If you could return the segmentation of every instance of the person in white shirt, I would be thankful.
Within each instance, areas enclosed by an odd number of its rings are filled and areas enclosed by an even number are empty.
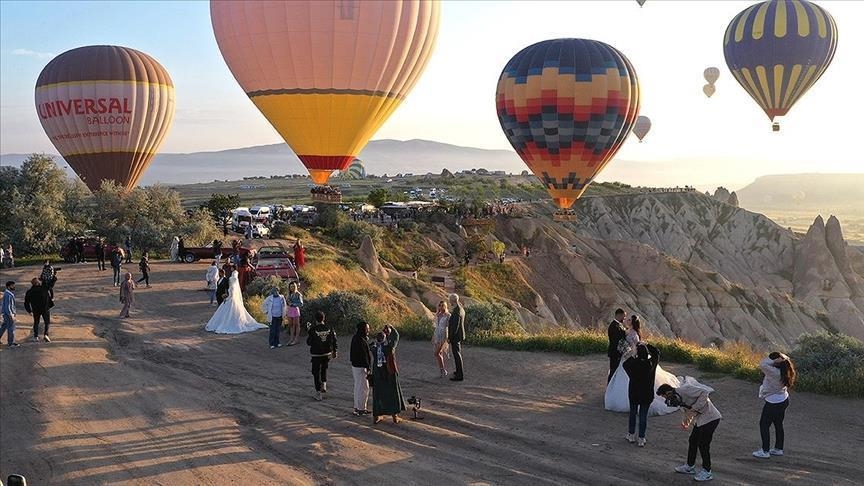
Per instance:
[[[265,300],[263,304],[263,309],[270,320],[270,324],[269,341],[270,349],[281,347],[279,336],[283,321],[283,319],[287,312],[287,302],[284,296],[280,294],[278,288],[273,288],[270,294]]]
[[[207,288],[210,295],[210,304],[211,306],[215,304],[216,298],[217,283],[219,276],[219,268],[217,264],[217,260],[214,260],[210,267],[208,269],[205,275],[205,279]]]
[[[784,455],[784,431],[783,422],[785,418],[785,412],[789,405],[789,389],[794,385],[797,374],[793,362],[784,354],[777,352],[773,352],[760,362],[759,366],[764,375],[763,382],[759,390],[759,397],[765,401],[760,420],[760,431],[762,447],[753,452],[753,456],[760,458],[767,458]],[[770,449],[770,428],[773,423],[775,430],[775,447]]]

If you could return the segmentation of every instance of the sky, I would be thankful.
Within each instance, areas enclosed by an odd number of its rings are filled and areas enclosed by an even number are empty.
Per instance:
[[[677,0],[648,0],[641,9],[635,0],[527,2],[488,1],[443,1],[441,25],[435,53],[417,85],[373,139],[423,139],[489,149],[511,149],[499,125],[494,106],[495,87],[502,68],[520,49],[547,38],[578,37],[604,41],[624,53],[636,68],[642,92],[641,114],[651,117],[653,127],[642,144],[631,135],[615,158],[641,164],[642,169],[668,172],[669,185],[714,181],[741,186],[765,174],[822,172],[864,173],[864,158],[860,154],[859,116],[864,106],[860,92],[861,51],[864,46],[864,1],[820,1],[838,22],[839,42],[833,63],[814,87],[792,108],[779,133],[772,132],[768,118],[732,77],[723,60],[722,37],[731,18],[754,2]],[[33,88],[40,72],[53,56],[79,46],[97,44],[125,45],[152,55],[170,72],[176,88],[176,115],[161,151],[179,153],[218,150],[282,142],[280,137],[244,94],[222,59],[212,31],[208,2],[109,2],[16,2],[1,0],[0,5],[0,153],[56,152],[40,124],[34,107]],[[716,94],[708,100],[702,93],[704,67],[717,66],[721,71]]]

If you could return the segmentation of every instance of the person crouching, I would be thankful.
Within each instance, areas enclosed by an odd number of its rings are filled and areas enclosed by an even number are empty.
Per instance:
[[[710,446],[714,433],[722,418],[720,413],[710,400],[708,388],[700,385],[687,384],[674,388],[670,385],[664,384],[659,386],[656,393],[666,399],[667,405],[683,407],[686,411],[685,418],[681,425],[685,431],[695,419],[696,425],[690,434],[687,458],[687,462],[675,468],[676,472],[684,474],[694,474],[694,481],[708,481],[714,478],[711,468]],[[697,450],[701,454],[702,462],[702,470],[697,472],[695,464]]]

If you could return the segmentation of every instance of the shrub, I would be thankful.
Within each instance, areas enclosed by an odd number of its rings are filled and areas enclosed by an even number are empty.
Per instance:
[[[488,335],[522,335],[526,332],[518,322],[518,318],[513,311],[503,305],[496,302],[483,302],[468,306],[465,311],[465,320],[466,332],[473,336]]]
[[[332,232],[333,236],[351,247],[359,247],[364,237],[369,234],[376,247],[380,245],[383,231],[379,226],[368,223],[364,221],[355,221],[340,219],[338,223]]]
[[[422,317],[413,314],[402,319],[397,329],[400,334],[400,338],[411,340],[431,340],[434,329],[434,323],[431,321]]]
[[[798,379],[797,388],[801,390],[857,398],[864,398],[864,343],[850,336],[821,332],[813,335],[806,334],[801,336],[794,351],[790,354],[798,369]]]
[[[246,308],[256,321],[265,324],[269,324],[267,317],[262,308],[264,297],[257,295],[251,295],[245,299],[244,303]]]
[[[265,299],[270,293],[273,288],[278,288],[281,294],[287,297],[289,291],[288,287],[290,282],[275,275],[265,277],[257,278],[249,283],[246,288],[246,294],[249,296],[260,296]]]
[[[321,297],[307,300],[302,310],[304,322],[311,322],[314,318],[314,314],[319,310],[325,313],[325,322],[329,323],[339,334],[348,335],[353,335],[360,320],[365,320],[373,330],[381,324],[380,314],[373,308],[368,297],[349,291],[333,291]]]
[[[348,270],[354,270],[360,267],[357,261],[347,257],[342,256],[338,256],[335,261],[339,265],[344,268]]]

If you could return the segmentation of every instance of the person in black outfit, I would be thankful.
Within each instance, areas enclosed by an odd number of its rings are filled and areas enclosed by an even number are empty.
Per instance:
[[[150,269],[148,252],[143,252],[141,258],[139,262],[139,269],[142,273],[142,277],[136,282],[138,283],[145,282],[147,288],[150,288],[149,279],[149,273]]]
[[[75,259],[76,263],[85,263],[84,250],[84,242],[83,238],[77,238],[75,241]]]
[[[646,441],[647,417],[650,406],[654,399],[654,384],[656,371],[659,360],[659,352],[656,347],[649,344],[638,344],[637,349],[637,355],[628,359],[622,364],[629,377],[628,393],[630,404],[630,409],[627,440],[632,443],[637,440],[634,437],[637,413],[639,417],[639,426],[638,443],[639,447],[643,447]]]
[[[626,337],[626,329],[623,324],[626,314],[623,309],[619,308],[615,312],[615,319],[609,324],[608,331],[608,335],[609,341],[607,354],[609,358],[609,373],[607,379],[608,384],[619,365],[622,355],[618,348],[620,341]]]
[[[119,287],[121,283],[121,279],[120,277],[122,264],[123,262],[122,253],[119,247],[115,244],[113,249],[111,253],[111,264],[113,271],[113,279],[115,287]]]
[[[105,247],[103,242],[101,239],[97,239],[95,246],[95,255],[97,262],[97,269],[101,271],[105,271]]]
[[[310,352],[312,367],[312,373],[316,391],[315,398],[320,401],[326,396],[327,388],[327,371],[330,359],[335,359],[337,356],[337,338],[334,330],[324,323],[325,316],[322,311],[317,311],[315,315],[315,324],[311,325],[308,330],[307,343],[310,347]]]
[[[48,286],[43,284],[38,278],[33,278],[31,282],[32,286],[25,294],[24,305],[26,311],[33,316],[34,321],[33,330],[33,341],[39,341],[39,326],[40,316],[44,323],[44,342],[51,342],[49,337],[50,317],[50,308],[54,305],[49,290]]]
[[[228,295],[229,285],[229,280],[226,276],[226,273],[224,269],[219,269],[218,273],[219,277],[217,281],[216,296],[218,305],[221,305],[226,299]]]
[[[454,376],[449,379],[452,381],[464,381],[463,365],[463,361],[461,353],[461,342],[465,340],[466,336],[464,322],[465,316],[465,312],[459,300],[459,296],[455,293],[450,295],[449,300],[451,307],[451,315],[448,324],[448,339],[454,359],[455,369]]]
[[[361,321],[357,326],[355,334],[352,339],[350,351],[350,358],[354,383],[354,410],[353,415],[357,416],[370,414],[371,413],[367,408],[369,392],[369,384],[372,367],[372,360],[371,349],[368,342],[369,326],[365,321]]]

